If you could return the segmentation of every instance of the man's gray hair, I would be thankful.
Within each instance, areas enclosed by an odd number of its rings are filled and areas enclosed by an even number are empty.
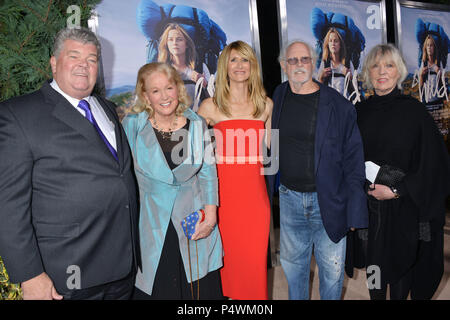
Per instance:
[[[309,51],[313,66],[314,66],[317,60],[317,55],[315,51],[309,44],[304,41],[297,39],[295,40],[289,41],[288,43],[284,44],[281,50],[280,49],[280,54],[277,60],[281,63],[285,61],[286,61],[286,55],[289,48],[293,45],[298,43],[301,44],[305,45]]]
[[[99,58],[101,54],[101,46],[99,41],[97,37],[93,32],[86,28],[66,28],[59,31],[56,35],[53,47],[53,51],[52,55],[57,58],[63,49],[64,43],[67,40],[72,40],[86,44],[92,44],[96,46],[97,50],[97,57]]]

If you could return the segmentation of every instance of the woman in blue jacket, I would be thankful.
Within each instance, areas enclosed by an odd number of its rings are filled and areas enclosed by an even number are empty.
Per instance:
[[[180,76],[174,68],[164,63],[148,63],[139,70],[136,88],[137,101],[133,109],[134,113],[127,115],[123,123],[134,158],[134,164],[140,192],[140,218],[139,225],[142,266],[136,277],[134,299],[222,299],[219,270],[222,265],[222,243],[216,224],[216,210],[218,203],[217,176],[212,148],[205,121],[188,108],[190,101]],[[195,229],[192,239],[188,241],[180,223],[192,212],[204,209],[204,216]]]

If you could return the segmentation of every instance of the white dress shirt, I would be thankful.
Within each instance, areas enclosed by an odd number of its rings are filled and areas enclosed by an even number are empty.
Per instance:
[[[117,151],[117,148],[115,132],[115,126],[113,122],[111,122],[103,109],[99,104],[96,98],[92,96],[88,96],[82,99],[86,100],[89,103],[92,113],[99,127],[106,138],[113,148]],[[68,95],[60,89],[60,88],[54,79],[50,84],[51,87],[66,98],[70,104],[74,106],[76,110],[82,114],[85,118],[85,111],[78,107],[79,100]]]

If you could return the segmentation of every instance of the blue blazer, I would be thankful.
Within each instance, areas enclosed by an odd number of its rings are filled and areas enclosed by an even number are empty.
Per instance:
[[[368,228],[368,213],[364,188],[365,178],[365,169],[362,139],[356,121],[356,113],[352,104],[332,88],[317,83],[320,87],[319,100],[315,138],[315,149],[314,153],[316,186],[320,210],[325,230],[332,241],[337,242],[344,237],[351,227],[358,228]],[[272,119],[272,129],[279,129],[280,116],[289,83],[286,81],[277,87],[273,95],[274,105]],[[276,187],[277,174],[267,176],[269,195],[271,200]],[[272,155],[274,160],[278,161],[278,155]]]

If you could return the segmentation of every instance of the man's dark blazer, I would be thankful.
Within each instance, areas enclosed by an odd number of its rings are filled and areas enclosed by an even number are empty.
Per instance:
[[[133,270],[140,260],[138,241],[138,223],[137,190],[131,155],[125,134],[116,113],[114,104],[100,97],[95,96],[114,125],[117,143],[118,163],[114,158],[94,127],[60,94],[46,82],[41,89],[30,94],[11,99],[0,104],[0,253],[13,283],[26,281],[46,271],[59,293],[70,292],[69,287],[74,285],[77,267],[81,276],[81,289],[103,284],[123,278]]]
[[[356,113],[353,105],[335,90],[317,82],[320,88],[315,137],[315,147],[314,153],[316,188],[322,220],[326,231],[331,240],[337,243],[348,231],[350,227],[361,228],[366,228],[368,224],[368,213],[364,188],[365,176],[365,170],[363,148],[361,137],[356,121]],[[272,129],[279,129],[279,121],[289,83],[285,81],[276,88],[273,95],[274,104],[272,118]],[[268,187],[270,199],[272,198],[276,182],[276,175],[267,176]]]

